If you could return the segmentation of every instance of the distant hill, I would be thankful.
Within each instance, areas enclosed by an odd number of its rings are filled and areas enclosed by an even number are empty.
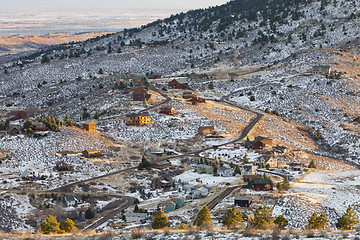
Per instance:
[[[8,37],[0,37],[0,54],[10,54],[17,53],[25,51],[34,50],[46,46],[63,44],[73,42],[80,42],[92,38],[104,35],[109,33],[107,32],[92,32],[88,33],[70,34],[65,33],[49,34],[41,36],[30,36],[16,35]]]

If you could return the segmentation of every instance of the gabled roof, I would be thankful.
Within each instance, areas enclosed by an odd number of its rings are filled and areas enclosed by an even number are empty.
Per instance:
[[[146,112],[147,113],[143,112],[145,113],[131,113],[126,115],[126,117],[134,118],[135,117],[141,117],[139,116],[144,117],[150,117],[150,115]]]
[[[235,200],[242,201],[248,201],[252,198],[249,196],[237,196],[236,195]]]
[[[64,196],[64,200],[68,202],[75,201],[75,202],[83,200],[82,199],[82,198],[78,196]]]
[[[269,184],[270,183],[268,179],[264,179],[263,178],[259,179],[255,179],[253,180],[253,184]]]
[[[170,163],[166,161],[160,161],[162,162],[157,162],[154,164],[159,165],[165,165]]]
[[[170,82],[175,81],[176,81],[180,84],[184,84],[189,82],[188,81],[187,78],[177,78],[179,79],[174,79]]]
[[[95,121],[93,120],[88,120],[82,123],[88,125],[92,122],[94,122],[95,124]]]

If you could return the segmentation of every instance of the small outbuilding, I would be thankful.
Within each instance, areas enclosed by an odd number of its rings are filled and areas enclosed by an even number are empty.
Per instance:
[[[88,120],[84,122],[83,123],[83,127],[86,131],[95,132],[96,130],[96,124],[94,120]]]
[[[236,196],[234,200],[234,206],[243,207],[248,207],[250,206],[252,202],[252,198],[249,196]]]

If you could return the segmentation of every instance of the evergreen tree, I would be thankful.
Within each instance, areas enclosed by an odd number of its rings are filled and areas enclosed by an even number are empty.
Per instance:
[[[240,166],[236,166],[234,172],[236,174],[240,174],[241,176],[241,170]]]
[[[74,223],[71,219],[67,218],[64,223],[63,226],[63,230],[68,233],[71,233],[77,230],[77,228]]]
[[[51,215],[48,215],[48,216],[44,222],[41,226],[42,233],[45,234],[58,233],[63,233],[60,228],[60,224],[57,220],[55,216]]]
[[[196,223],[197,226],[202,226],[204,224],[211,224],[211,220],[212,220],[210,213],[210,212],[207,206],[204,206],[201,210],[198,216]]]
[[[155,229],[161,229],[167,227],[169,225],[168,218],[164,213],[164,211],[160,210],[156,215],[152,224],[152,228]]]
[[[85,218],[88,219],[94,218],[95,215],[93,211],[89,208],[85,211]]]
[[[140,211],[138,205],[135,205],[133,213],[134,212],[135,213],[139,213]]]
[[[97,110],[94,115],[94,119],[98,119],[99,117],[99,112]]]
[[[227,229],[233,229],[237,228],[240,224],[242,224],[243,219],[242,217],[242,213],[238,212],[237,208],[236,207],[232,207],[234,208],[228,210],[223,221],[223,225],[226,226]]]
[[[29,120],[28,120],[24,123],[23,127],[25,131],[26,129],[26,132],[30,133],[33,132],[34,128],[34,124],[33,121]]]
[[[285,229],[288,224],[288,219],[286,219],[283,215],[279,215],[274,221],[275,224],[277,224],[278,228],[283,229]]]
[[[351,206],[349,206],[344,214],[338,220],[337,225],[336,223],[337,228],[344,230],[354,230],[359,223],[359,221]]]
[[[272,216],[272,210],[270,207],[266,206],[261,206],[257,208],[254,215],[254,218],[250,220],[250,224],[253,228],[260,229],[261,229],[269,225],[273,222],[274,218]]]
[[[308,223],[308,228],[313,229],[324,229],[328,223],[329,221],[326,216],[325,213],[321,213],[319,216],[315,211],[312,216],[309,218]]]
[[[244,163],[247,164],[249,161],[249,159],[247,154],[246,152],[243,158]]]
[[[313,160],[312,159],[308,166],[308,168],[312,168],[316,169],[316,166]]]
[[[102,68],[100,68],[98,73],[100,74],[104,74],[104,72]]]
[[[144,169],[149,169],[151,168],[151,164],[146,158],[144,154],[142,157],[141,163],[138,165],[138,168],[139,170]]]

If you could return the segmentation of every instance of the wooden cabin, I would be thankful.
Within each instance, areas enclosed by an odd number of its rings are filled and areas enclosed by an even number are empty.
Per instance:
[[[96,130],[96,125],[95,121],[91,120],[87,120],[89,121],[85,121],[83,124],[83,128],[88,131],[93,132],[97,131]]]

